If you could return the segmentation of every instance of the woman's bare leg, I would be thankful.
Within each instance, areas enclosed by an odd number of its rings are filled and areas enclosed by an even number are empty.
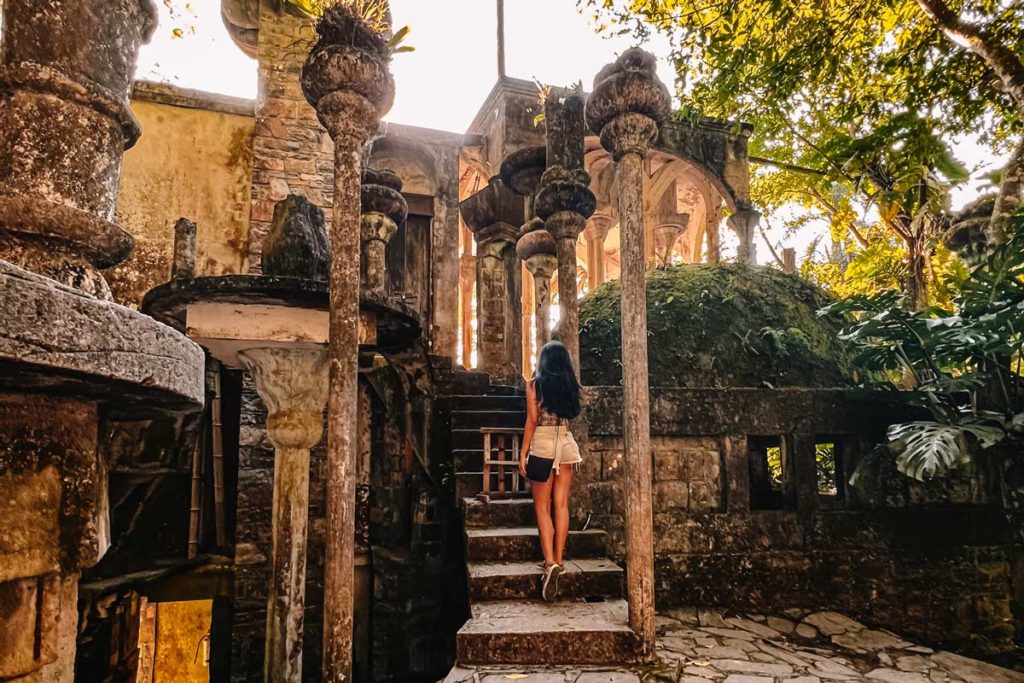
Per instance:
[[[569,530],[569,509],[568,504],[573,474],[573,465],[565,465],[560,468],[560,472],[554,476],[553,493],[554,519],[554,562],[561,566],[564,561],[564,551],[566,546]]]
[[[551,506],[553,485],[551,478],[549,481],[544,483],[531,482],[531,487],[541,548],[546,567],[555,562],[554,545],[554,531]]]

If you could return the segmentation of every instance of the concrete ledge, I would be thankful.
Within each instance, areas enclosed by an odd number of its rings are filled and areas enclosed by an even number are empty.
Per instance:
[[[184,88],[169,84],[149,81],[135,81],[132,93],[132,101],[144,101],[171,106],[253,117],[256,105],[255,100]]]
[[[896,401],[897,396],[851,389],[682,388],[656,388],[651,388],[651,436],[694,435],[708,436],[741,434],[760,435],[803,433],[835,433],[882,434],[887,425],[905,419],[913,419],[913,409]],[[585,415],[591,436],[617,436],[622,434],[622,390],[618,387],[585,387]]]
[[[16,393],[45,393],[92,398],[115,409],[141,410],[145,401],[151,409],[172,406],[190,409],[203,405],[205,356],[200,347],[172,329],[138,312],[112,302],[98,299],[0,260],[0,391]]]

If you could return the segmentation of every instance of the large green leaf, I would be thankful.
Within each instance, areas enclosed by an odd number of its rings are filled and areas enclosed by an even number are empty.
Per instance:
[[[971,461],[971,438],[976,439],[981,448],[989,448],[1003,439],[1006,433],[1000,428],[980,423],[967,423],[960,426],[927,421],[893,424],[889,429],[890,448],[896,455],[896,463],[900,472],[917,480],[924,481],[943,475],[964,465]]]

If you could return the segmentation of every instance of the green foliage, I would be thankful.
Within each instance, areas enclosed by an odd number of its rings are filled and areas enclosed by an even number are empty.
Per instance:
[[[862,371],[864,383],[877,388],[913,390],[905,395],[912,403],[927,409],[933,419],[893,425],[889,431],[889,445],[901,473],[922,480],[943,474],[971,461],[975,445],[983,450],[1006,441],[1024,438],[1024,382],[1021,377],[1021,356],[1024,345],[1024,216],[1013,220],[1015,235],[1009,242],[993,249],[986,259],[972,270],[954,304],[954,312],[938,308],[909,312],[901,295],[895,292],[854,296],[822,309],[822,315],[845,315],[850,322],[839,337],[847,344],[854,364]]]
[[[737,264],[699,265],[693,264],[648,271],[647,290],[650,382],[652,386],[700,387],[717,386],[848,386],[850,375],[838,336],[839,326],[815,313],[828,300],[819,290],[799,278],[766,268],[754,268]],[[612,280],[587,295],[580,303],[581,374],[585,385],[617,385],[621,380],[620,282]]]
[[[842,264],[832,259],[822,262],[812,252],[801,264],[802,275],[838,298],[846,298],[856,295],[867,295],[883,291],[901,289],[908,275],[907,254],[906,249],[882,229],[876,227],[864,231],[871,240],[866,248],[850,241],[843,244]],[[929,306],[952,309],[953,301],[968,274],[966,265],[940,242],[932,242],[929,249],[927,267],[924,274],[928,282],[927,301]]]
[[[836,448],[835,443],[820,443],[815,446],[818,491],[820,495],[837,495],[838,491],[836,475]]]
[[[579,6],[591,8],[605,31],[632,33],[640,40],[653,31],[664,33],[673,43],[679,91],[685,104],[678,118],[696,121],[701,115],[749,121],[757,132],[751,142],[751,156],[775,160],[777,170],[756,174],[751,198],[769,214],[791,201],[830,223],[834,242],[856,241],[865,249],[864,228],[877,225],[904,247],[905,272],[901,284],[917,308],[927,306],[928,253],[944,227],[937,218],[944,211],[950,188],[965,179],[967,170],[951,155],[946,140],[969,131],[998,150],[1007,150],[1021,121],[1010,97],[991,86],[995,77],[981,59],[947,40],[913,0],[866,0],[858,3],[744,0],[708,3],[703,0],[578,0]],[[1024,53],[1020,13],[996,1],[971,5],[971,18],[981,23],[992,40]],[[796,218],[788,228],[811,222],[813,216]]]
[[[389,0],[286,0],[301,12],[312,18],[322,17],[325,11],[332,7],[344,7],[365,24],[375,33],[385,35],[390,33],[392,28],[390,5]],[[386,38],[386,47],[389,55],[412,52],[416,49],[403,44],[410,32],[410,27],[404,25]]]
[[[877,122],[898,112],[930,112],[943,134],[977,131],[985,142],[1004,142],[1018,117],[1009,97],[991,88],[992,75],[981,60],[949,43],[913,0],[865,0],[857,3],[743,0],[710,3],[703,0],[578,0],[578,5],[592,9],[601,30],[633,34],[641,41],[652,31],[663,32],[672,42],[681,86],[707,115],[756,121],[760,134],[776,140],[799,117],[832,113],[839,128],[867,119]],[[971,3],[972,18],[984,25],[991,38],[1024,52],[1019,13],[1001,2]]]
[[[784,474],[783,467],[783,454],[781,446],[774,446],[766,448],[766,460],[769,482],[772,488],[776,490],[782,490],[784,485],[783,478]]]

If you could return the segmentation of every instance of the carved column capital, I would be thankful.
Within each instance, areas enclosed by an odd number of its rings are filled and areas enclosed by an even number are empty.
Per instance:
[[[588,241],[597,241],[603,243],[611,229],[618,223],[618,218],[613,211],[606,212],[602,211],[593,215],[587,222],[584,233]]]
[[[304,349],[275,347],[245,350],[238,355],[241,363],[252,375],[258,392],[268,409],[267,427],[269,439],[277,448],[310,450],[322,439],[323,411],[327,400],[328,376],[327,349]]]
[[[591,129],[600,136],[602,145],[617,162],[626,154],[636,154],[644,158],[658,135],[658,126],[668,116],[671,100],[668,90],[656,75],[656,61],[654,56],[636,47],[623,53],[617,61],[607,66],[596,76],[594,89],[587,102],[586,111],[587,122]]]
[[[739,236],[739,244],[737,252],[737,261],[741,263],[756,264],[756,247],[754,237],[762,215],[751,207],[738,210],[728,217],[729,227]]]

